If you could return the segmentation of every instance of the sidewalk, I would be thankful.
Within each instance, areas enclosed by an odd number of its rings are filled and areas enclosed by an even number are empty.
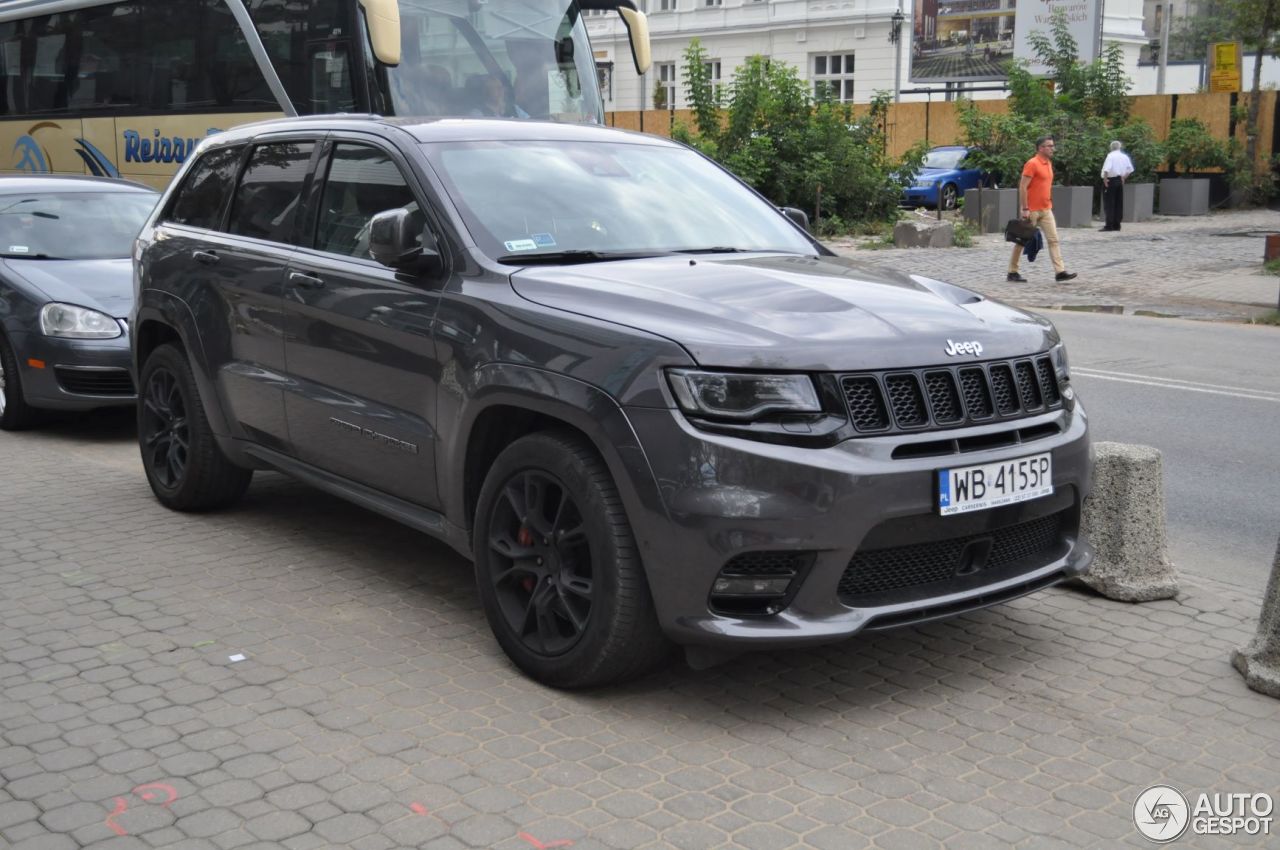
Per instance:
[[[259,475],[242,508],[203,515],[171,514],[151,499],[126,420],[112,432],[88,422],[0,438],[5,507],[0,513],[0,846],[7,850],[341,848],[700,850],[1146,847],[1133,824],[1133,801],[1148,786],[1166,782],[1186,794],[1280,792],[1280,703],[1247,690],[1228,657],[1252,635],[1261,603],[1224,584],[1187,579],[1182,597],[1135,607],[1062,587],[948,621],[809,650],[750,655],[703,673],[678,663],[648,679],[605,691],[565,694],[534,685],[511,668],[487,630],[468,565],[424,536],[278,476]],[[1175,847],[1259,846],[1273,839],[1186,836]]]
[[[1244,319],[1276,309],[1280,292],[1280,278],[1262,271],[1265,232],[1280,232],[1280,212],[1269,210],[1221,211],[1198,217],[1161,217],[1149,222],[1125,224],[1119,233],[1099,233],[1100,221],[1089,228],[1059,229],[1066,268],[1080,275],[1070,283],[1056,284],[1047,251],[1033,263],[1022,262],[1020,270],[1029,283],[1015,284],[1005,281],[1011,247],[999,233],[976,236],[970,249],[861,249],[854,238],[826,242],[836,253],[876,265],[884,265],[968,287],[992,298],[1027,307],[1099,308],[1126,313],[1145,311],[1165,315],[1220,319]]]

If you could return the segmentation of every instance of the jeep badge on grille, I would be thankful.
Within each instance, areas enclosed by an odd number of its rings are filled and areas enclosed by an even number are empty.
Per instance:
[[[980,356],[983,350],[982,345],[976,341],[968,341],[956,342],[948,339],[945,353],[949,356],[955,356],[967,354],[976,356]]]

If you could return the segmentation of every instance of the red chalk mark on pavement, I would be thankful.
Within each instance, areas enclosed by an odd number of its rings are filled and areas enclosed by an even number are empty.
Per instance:
[[[126,830],[113,821],[117,816],[126,812],[128,808],[127,803],[123,797],[117,797],[115,800],[116,809],[105,818],[105,824],[115,832],[119,836],[124,836],[128,834]]]
[[[568,840],[558,840],[544,843],[524,832],[519,832],[517,837],[527,842],[536,850],[550,850],[550,848],[569,847],[573,845],[573,842]]]
[[[426,807],[419,803],[415,802],[415,803],[410,804],[410,809],[415,813],[419,815],[426,816],[430,814]]]
[[[132,792],[148,802],[156,802],[163,793],[167,798],[160,805],[167,807],[178,798],[178,792],[170,785],[158,782],[141,785],[134,788]]]

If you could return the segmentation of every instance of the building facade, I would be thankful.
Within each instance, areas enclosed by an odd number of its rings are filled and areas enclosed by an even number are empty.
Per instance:
[[[812,88],[827,87],[839,101],[868,103],[877,92],[898,93],[901,100],[952,99],[961,93],[977,99],[1005,97],[999,83],[910,82],[910,58],[917,39],[937,43],[962,36],[995,45],[1008,39],[1014,0],[923,0],[922,13],[915,15],[912,0],[641,0],[650,19],[654,66],[643,78],[635,73],[625,31],[616,13],[588,13],[588,28],[594,45],[607,111],[688,107],[683,78],[684,50],[696,36],[707,52],[712,79],[724,86],[731,84],[734,70],[755,54],[794,65]],[[1156,93],[1155,67],[1143,62],[1155,13],[1151,0],[1103,0],[1102,41],[1121,45],[1135,94]],[[1201,83],[1194,68],[1181,68],[1166,75],[1166,93],[1193,93]],[[1280,63],[1271,60],[1264,75],[1264,83],[1280,76]],[[902,14],[897,43],[890,38],[895,13]]]

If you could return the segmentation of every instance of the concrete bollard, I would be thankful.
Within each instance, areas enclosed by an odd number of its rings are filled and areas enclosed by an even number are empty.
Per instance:
[[[1103,596],[1120,601],[1141,602],[1174,597],[1178,591],[1177,573],[1167,557],[1165,508],[1163,499],[1161,455],[1157,448],[1101,441],[1095,445],[1095,462],[1092,494],[1083,505],[1082,530],[1087,532],[1096,554],[1093,567],[1078,580]]]
[[[1232,664],[1244,676],[1247,686],[1256,691],[1280,699],[1280,540],[1278,540],[1276,553],[1263,605],[1256,636],[1249,645],[1232,653]]]

